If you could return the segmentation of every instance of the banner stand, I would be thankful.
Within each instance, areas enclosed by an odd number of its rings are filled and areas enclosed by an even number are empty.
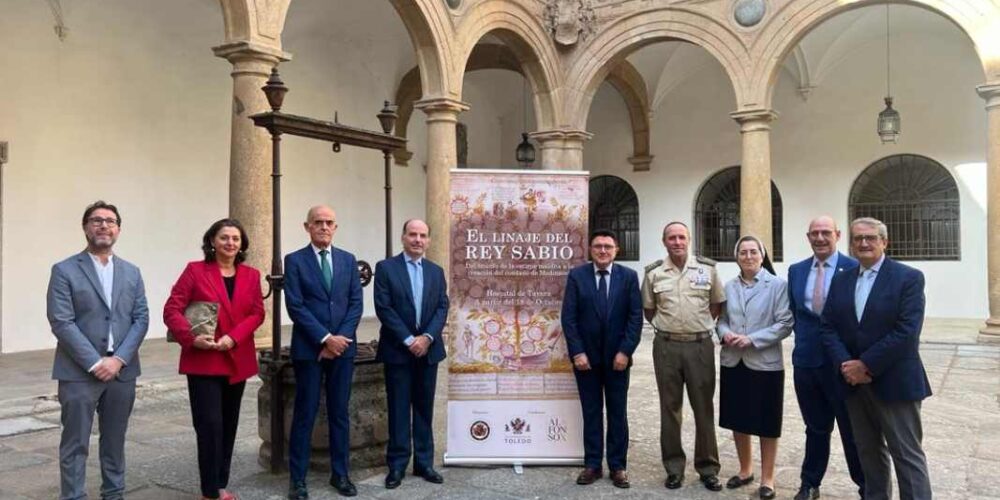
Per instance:
[[[589,186],[587,171],[451,170],[451,189],[448,205],[450,224],[449,238],[450,256],[448,363],[447,448],[444,459],[446,465],[513,465],[517,471],[524,465],[579,465],[583,463],[583,421],[577,385],[561,325],[562,298],[569,270],[587,261]]]
[[[444,466],[479,465],[513,465],[515,469],[519,466],[574,466],[583,465],[584,461],[582,457],[550,458],[524,458],[496,457],[454,457],[449,453],[445,453],[443,458]]]

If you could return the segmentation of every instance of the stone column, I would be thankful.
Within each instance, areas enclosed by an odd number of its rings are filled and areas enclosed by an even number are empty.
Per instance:
[[[988,122],[987,129],[987,243],[989,316],[977,339],[981,343],[1000,343],[1000,81],[991,83],[977,87],[978,94],[986,100],[987,118]]]
[[[583,170],[583,144],[593,136],[586,131],[561,129],[535,132],[530,134],[531,138],[538,142],[540,149],[540,170]]]
[[[457,100],[441,97],[418,100],[414,105],[426,114],[428,146],[427,153],[426,192],[426,220],[432,232],[432,242],[428,251],[428,258],[445,268],[445,277],[449,277],[450,260],[449,256],[450,238],[449,198],[450,194],[450,170],[457,167],[456,134],[456,124],[460,113],[469,109],[469,105]]]
[[[776,118],[776,113],[768,109],[756,109],[731,113],[732,118],[740,124],[742,137],[742,158],[740,176],[740,228],[741,235],[751,234],[761,239],[770,251],[773,247],[771,197],[770,122]]]
[[[232,63],[233,95],[229,184],[229,216],[239,220],[245,228],[250,245],[246,263],[261,271],[262,277],[271,271],[272,214],[271,191],[272,150],[270,134],[264,129],[255,126],[249,116],[271,110],[261,89],[265,84],[272,68],[280,62],[290,60],[290,55],[277,49],[248,42],[234,42],[213,48],[216,56],[224,58]],[[267,318],[254,335],[257,348],[269,348],[271,343],[270,325],[271,305],[269,300],[266,305]]]

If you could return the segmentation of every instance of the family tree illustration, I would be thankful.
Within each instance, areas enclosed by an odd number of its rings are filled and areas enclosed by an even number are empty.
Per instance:
[[[450,373],[570,373],[571,369],[559,320],[561,302],[567,270],[584,260],[587,212],[585,204],[562,204],[559,199],[581,199],[575,187],[552,188],[555,192],[547,192],[519,182],[495,183],[470,195],[452,195],[449,208],[453,219],[451,238],[452,264],[451,317],[452,333],[449,337]]]

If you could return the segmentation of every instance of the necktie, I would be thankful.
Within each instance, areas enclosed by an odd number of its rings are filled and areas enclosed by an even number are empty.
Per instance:
[[[599,312],[604,316],[607,316],[608,302],[608,287],[607,278],[610,273],[606,270],[598,270],[599,278],[597,300],[597,304],[599,308]]]
[[[860,323],[871,289],[871,282],[875,274],[872,269],[865,269],[859,278],[856,286],[855,297],[855,306],[857,319]]]
[[[421,266],[416,261],[409,261],[409,265],[411,266],[411,271],[410,275],[411,279],[411,289],[413,296],[416,315],[416,325],[418,329],[421,324],[422,301],[423,279]]]
[[[331,288],[332,280],[332,271],[330,263],[327,257],[329,251],[325,249],[319,252],[321,263],[321,272],[323,279],[323,284],[326,291],[329,292]]]
[[[817,314],[821,314],[823,309],[824,301],[825,275],[825,263],[821,262],[817,262],[816,267],[815,280],[811,298],[813,311]]]

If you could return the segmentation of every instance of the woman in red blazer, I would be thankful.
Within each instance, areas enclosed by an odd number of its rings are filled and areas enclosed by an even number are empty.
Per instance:
[[[189,263],[175,284],[164,307],[164,322],[181,347],[179,373],[187,375],[193,423],[197,437],[198,458],[202,495],[206,499],[234,500],[236,496],[226,490],[245,381],[258,373],[253,334],[265,319],[259,271],[243,264],[248,246],[247,236],[241,224],[236,219],[223,219],[214,223],[203,236],[204,260]],[[217,329],[213,338],[194,336],[184,313],[189,304],[200,301],[219,303]]]

